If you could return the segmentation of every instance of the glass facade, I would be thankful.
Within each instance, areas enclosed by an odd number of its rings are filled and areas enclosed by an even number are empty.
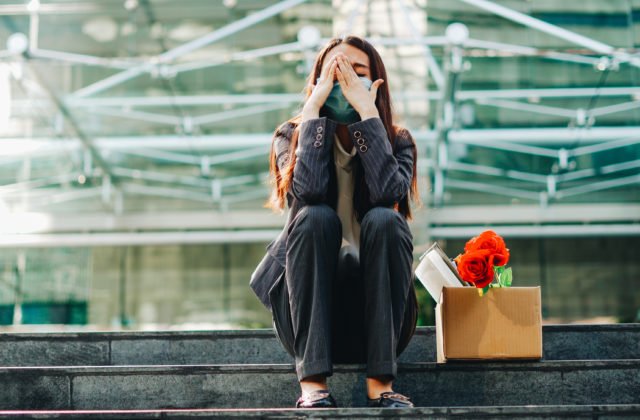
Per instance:
[[[640,274],[640,0],[622,0],[573,2],[501,0],[493,2],[426,0],[290,0],[158,1],[113,0],[16,2],[0,0],[0,325],[4,328],[38,328],[137,329],[270,327],[270,316],[247,287],[251,273],[286,218],[263,207],[269,195],[268,156],[273,129],[300,110],[305,80],[318,48],[331,36],[352,33],[367,37],[381,53],[388,71],[396,122],[410,129],[419,147],[418,178],[422,201],[411,224],[416,258],[436,239],[452,257],[462,250],[465,240],[489,227],[503,235],[512,251],[515,285],[543,285],[544,316],[549,322],[603,319],[633,322],[640,307],[640,294],[632,288]],[[432,323],[432,305],[422,289],[422,323]]]

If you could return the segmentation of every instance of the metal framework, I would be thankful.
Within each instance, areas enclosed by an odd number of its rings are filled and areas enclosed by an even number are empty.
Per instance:
[[[30,24],[28,37],[13,35],[0,55],[0,63],[24,65],[27,71],[17,79],[29,98],[11,98],[11,108],[16,115],[28,115],[33,108],[50,110],[51,135],[28,135],[20,138],[0,137],[0,168],[20,168],[17,180],[0,186],[0,212],[9,213],[3,220],[14,220],[23,209],[45,209],[51,204],[98,199],[115,218],[123,218],[124,201],[133,195],[187,201],[211,210],[219,221],[202,229],[239,228],[246,233],[203,232],[199,233],[146,233],[139,239],[119,231],[144,229],[146,225],[138,215],[126,223],[106,223],[103,233],[60,237],[51,226],[38,235],[32,229],[16,230],[13,223],[0,224],[0,231],[7,233],[0,246],[42,246],[219,241],[226,240],[265,241],[272,231],[256,231],[232,216],[248,205],[261,204],[268,197],[267,174],[252,168],[268,154],[271,133],[243,134],[209,134],[202,130],[228,120],[237,120],[295,107],[303,99],[299,93],[239,94],[144,96],[104,96],[113,88],[136,78],[149,77],[152,84],[170,81],[183,73],[288,54],[305,57],[313,47],[303,40],[233,52],[205,59],[188,55],[286,12],[304,7],[305,0],[282,0],[153,57],[104,57],[38,48],[40,16],[54,9],[46,4],[33,11],[20,4],[0,6],[0,14],[28,14]],[[473,207],[447,204],[447,195],[454,191],[484,192],[487,202],[499,197],[527,202],[548,216],[532,221],[512,216],[522,214],[522,206],[495,206],[494,210],[516,225],[505,228],[508,236],[638,235],[639,210],[624,200],[586,211],[565,202],[566,198],[623,188],[633,188],[637,197],[640,183],[640,126],[598,126],[599,119],[640,109],[640,87],[598,85],[575,88],[461,90],[468,66],[468,51],[484,51],[502,59],[529,57],[553,63],[590,66],[602,74],[640,65],[637,51],[621,49],[486,0],[457,0],[466,4],[585,49],[578,53],[472,38],[461,24],[438,36],[424,36],[412,18],[416,5],[400,0],[393,9],[410,33],[410,37],[370,36],[371,43],[386,48],[418,47],[433,83],[424,83],[425,90],[393,91],[394,98],[402,103],[431,102],[436,116],[432,129],[412,129],[421,150],[429,155],[421,159],[422,182],[434,182],[425,201],[430,209],[428,223],[431,237],[459,237],[467,235],[474,224],[501,224],[499,219],[465,218],[465,212],[473,213]],[[53,62],[115,70],[113,74],[69,92],[58,92],[32,63]],[[539,116],[555,121],[553,126],[488,129],[465,128],[460,121],[463,104],[469,104],[477,111],[495,109],[515,115]],[[78,121],[88,115],[94,118],[111,118],[175,130],[177,134],[140,134],[129,136],[90,136]],[[539,171],[505,168],[458,158],[459,147],[486,152],[497,151],[525,159],[538,159],[553,170]],[[66,158],[79,162],[80,170],[46,176],[32,175],[32,162]],[[600,156],[611,151],[631,148],[637,153],[624,158],[589,167],[575,168],[577,159]],[[553,104],[559,99],[596,97],[619,101],[609,105],[570,108]],[[343,32],[351,32],[369,1],[358,0],[349,13]],[[260,210],[250,214],[258,226],[270,227],[283,221]],[[565,208],[585,214],[580,223],[553,216]],[[79,232],[87,229],[52,213],[48,219]],[[178,231],[194,227],[182,216],[183,223],[155,224],[157,229],[168,228]],[[121,165],[122,159],[141,159],[153,168],[135,169]],[[244,165],[250,173],[234,173],[224,170],[230,165]],[[623,220],[614,216],[624,209],[629,212]],[[436,59],[435,47],[443,51],[440,64]],[[211,107],[234,107],[210,112]],[[437,215],[457,214],[459,219]],[[182,112],[167,113],[177,106]],[[97,10],[87,6],[84,14]],[[531,226],[531,222],[554,225]]]

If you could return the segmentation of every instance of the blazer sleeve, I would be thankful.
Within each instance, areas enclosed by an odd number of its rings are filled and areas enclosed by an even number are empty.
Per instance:
[[[288,165],[290,156],[290,144],[293,133],[295,129],[294,125],[288,122],[285,122],[276,129],[273,139],[272,153],[275,153],[276,164],[281,174],[285,171]]]
[[[361,160],[364,171],[364,176],[369,192],[372,205],[390,206],[398,202],[409,193],[413,174],[414,150],[415,144],[409,132],[403,129],[397,135],[394,149],[390,144],[386,130],[380,118],[374,117],[351,124],[347,127]]]
[[[305,204],[311,204],[320,203],[325,201],[328,188],[330,173],[331,153],[333,146],[336,123],[324,117],[308,120],[300,124],[299,129],[298,145],[295,151],[296,157],[296,162],[294,170],[291,191],[295,198]]]

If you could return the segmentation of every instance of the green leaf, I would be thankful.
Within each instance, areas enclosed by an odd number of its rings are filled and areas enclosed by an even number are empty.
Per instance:
[[[499,277],[499,283],[504,287],[510,287],[512,283],[512,268],[508,268],[504,270],[504,271]]]
[[[504,266],[494,266],[494,271],[497,276],[500,277],[502,273],[503,273],[505,269]]]

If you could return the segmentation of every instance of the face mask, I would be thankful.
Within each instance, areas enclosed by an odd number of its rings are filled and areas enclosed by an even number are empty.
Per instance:
[[[321,110],[320,114],[341,124],[351,124],[360,121],[360,116],[344,96],[338,81],[334,85]],[[371,80],[365,77],[358,77],[369,91],[372,84]],[[316,82],[317,85],[319,79]]]

